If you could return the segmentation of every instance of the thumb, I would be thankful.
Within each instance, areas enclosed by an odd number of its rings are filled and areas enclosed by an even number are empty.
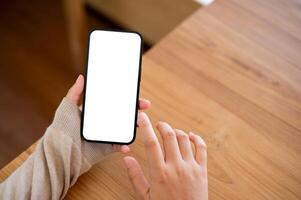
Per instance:
[[[80,98],[83,91],[84,83],[84,77],[83,75],[79,75],[76,81],[73,85],[69,90],[66,96],[67,98],[76,104],[78,104],[80,102]]]
[[[149,189],[149,184],[145,177],[140,165],[136,159],[130,156],[127,156],[123,158],[123,159],[126,166],[129,177],[132,184],[135,190],[136,195],[137,199],[144,199],[145,196],[148,195]]]

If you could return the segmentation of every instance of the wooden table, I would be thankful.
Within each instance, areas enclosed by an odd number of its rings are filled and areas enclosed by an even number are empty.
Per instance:
[[[301,39],[301,22],[300,1],[294,0],[287,1],[271,0],[266,1],[258,0],[221,0],[208,7],[200,9],[162,40],[144,56],[141,93],[143,97],[151,99],[153,106],[149,112],[154,122],[158,120],[166,120],[176,127],[199,133],[207,142],[209,154],[209,195],[211,199],[301,199]],[[133,192],[119,155],[113,155],[81,177],[68,194],[67,199],[133,199]],[[32,146],[0,171],[1,181],[24,161],[32,151]],[[142,145],[139,136],[133,147],[133,152],[145,167],[146,162]]]

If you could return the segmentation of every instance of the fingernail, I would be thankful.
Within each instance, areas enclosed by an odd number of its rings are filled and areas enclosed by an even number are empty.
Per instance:
[[[126,145],[122,145],[121,147],[121,151],[122,153],[126,153],[130,151],[130,148]]]
[[[143,100],[149,104],[151,103],[150,100],[146,99]]]
[[[162,121],[158,121],[156,124],[156,126],[157,128],[163,124],[165,122]]]
[[[81,74],[77,77],[76,81],[77,83],[80,79],[80,78],[82,75]]]

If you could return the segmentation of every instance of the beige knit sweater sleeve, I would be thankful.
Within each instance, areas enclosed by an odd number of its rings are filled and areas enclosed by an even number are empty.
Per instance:
[[[37,145],[35,150],[23,164],[3,182],[0,184],[0,199],[62,199],[66,194],[68,190],[77,180],[79,176],[90,169],[92,165],[98,162],[107,155],[112,152],[112,146],[109,144],[88,143],[82,140],[80,134],[80,111],[78,107],[68,99],[64,98],[57,110],[53,122],[47,129],[44,136],[40,140]]]

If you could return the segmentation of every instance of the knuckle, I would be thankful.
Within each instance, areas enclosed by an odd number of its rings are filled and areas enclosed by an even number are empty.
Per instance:
[[[184,133],[180,132],[176,134],[178,135],[177,136],[179,140],[188,140],[188,135]]]
[[[207,180],[207,175],[208,177],[207,172],[205,169],[201,169],[201,170],[200,174],[202,178],[206,178]]]
[[[205,142],[201,137],[197,135],[196,140],[196,147],[203,150],[207,150],[207,146]]]
[[[170,130],[166,130],[163,135],[164,135],[165,139],[169,139],[175,137],[175,135],[174,131]]]
[[[190,168],[189,172],[190,170],[190,175],[195,178],[199,178],[202,177],[203,171],[201,166],[196,162],[194,164],[193,162],[190,166]]]
[[[184,168],[181,166],[176,166],[175,169],[176,175],[179,177],[184,177],[185,176],[185,172],[186,172]]]
[[[161,184],[163,184],[167,183],[168,172],[165,168],[161,168],[160,171],[159,169],[156,177],[156,181]]]
[[[207,176],[206,165],[205,167],[203,166],[199,166],[195,168],[194,173],[196,177],[207,178]]]
[[[145,142],[145,147],[151,149],[157,147],[157,141],[153,139],[150,139]]]
[[[206,151],[207,150],[207,146],[205,142],[198,142],[196,145],[196,146],[198,149]]]
[[[200,167],[195,167],[192,171],[192,173],[193,177],[198,178],[202,177],[202,171],[198,168]]]
[[[142,118],[138,117],[137,122],[140,128],[144,127],[145,128],[149,126],[149,123],[147,119]]]

